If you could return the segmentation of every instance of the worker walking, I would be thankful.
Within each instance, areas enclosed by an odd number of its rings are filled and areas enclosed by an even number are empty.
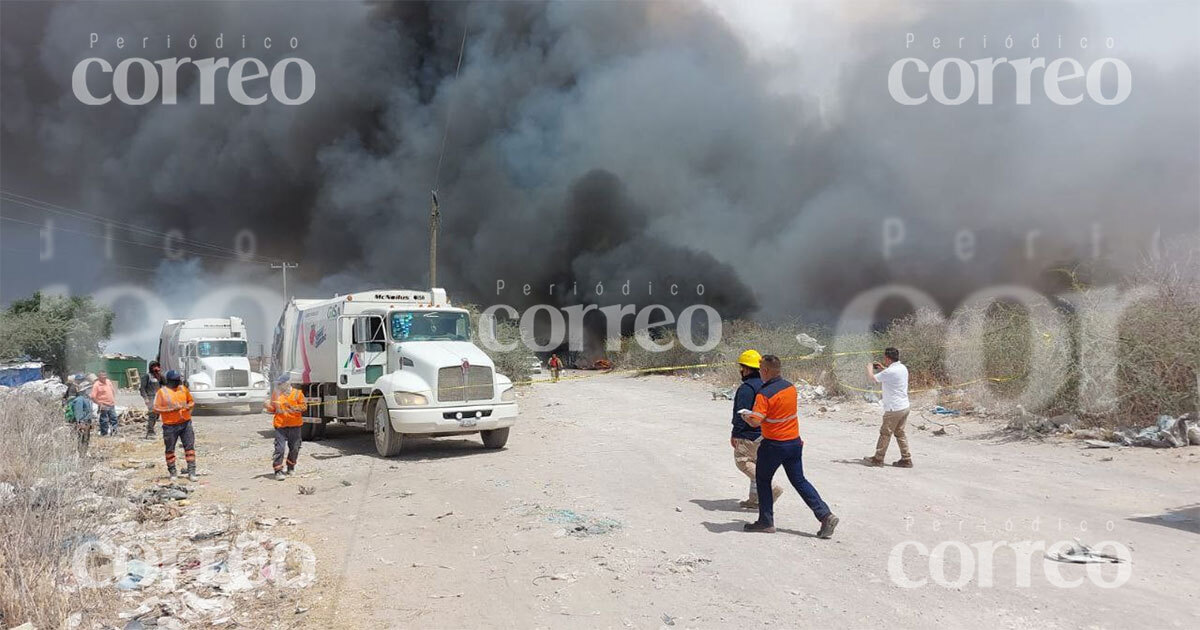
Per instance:
[[[867,376],[882,386],[882,402],[884,413],[874,455],[864,458],[864,463],[870,466],[882,466],[893,434],[900,449],[900,459],[894,462],[893,466],[904,468],[912,468],[913,464],[906,433],[906,424],[910,409],[908,394],[909,373],[906,366],[900,362],[900,355],[897,348],[889,347],[884,350],[884,358],[882,363],[867,364]]]
[[[760,429],[747,423],[738,411],[752,409],[757,395],[762,386],[762,382],[759,371],[761,356],[757,350],[749,349],[739,355],[738,365],[742,382],[737,389],[733,398],[732,431],[730,443],[734,451],[735,466],[749,478],[750,485],[748,498],[738,503],[741,508],[758,510],[759,505],[756,484],[756,464],[759,445],[762,439],[762,433]],[[776,501],[782,493],[782,488],[776,485],[771,488]]]
[[[830,539],[839,521],[804,475],[802,464],[803,441],[799,437],[797,391],[793,384],[781,378],[781,360],[775,355],[764,355],[759,362],[763,384],[755,399],[754,408],[742,414],[750,426],[761,426],[763,439],[758,450],[756,477],[759,506],[759,516],[757,522],[745,524],[744,531],[774,533],[774,497],[771,491],[771,482],[776,471],[782,467],[791,483],[821,524],[817,537]]]
[[[66,393],[67,403],[66,416],[68,422],[72,423],[76,431],[78,442],[78,450],[81,457],[87,454],[91,433],[97,418],[95,405],[90,398],[86,389],[80,390],[76,383],[68,383]]]
[[[178,371],[170,370],[166,373],[164,386],[158,390],[154,403],[154,410],[158,413],[161,420],[166,462],[170,478],[174,480],[177,476],[176,459],[176,443],[181,442],[184,449],[188,481],[196,482],[195,437],[192,422],[193,398],[187,387],[182,384],[182,377]]]
[[[306,398],[299,388],[290,386],[289,377],[286,373],[277,378],[271,398],[264,407],[265,412],[274,414],[274,451],[273,464],[275,480],[282,481],[286,479],[284,469],[286,460],[286,475],[292,475],[297,463],[302,440],[301,436],[302,416],[307,408]],[[285,446],[287,452],[285,461]]]
[[[160,362],[156,360],[149,363],[147,373],[142,376],[139,391],[146,405],[148,411],[147,418],[145,439],[153,439],[155,431],[155,426],[159,418],[159,413],[153,409],[158,390],[161,388],[163,379]]]
[[[97,380],[92,384],[90,396],[98,409],[100,436],[116,435],[118,424],[115,408],[115,393],[116,385],[108,376],[107,371],[101,370],[97,376]]]
[[[559,382],[560,372],[562,367],[562,363],[557,354],[553,354],[547,363],[547,364],[551,374],[552,382]]]

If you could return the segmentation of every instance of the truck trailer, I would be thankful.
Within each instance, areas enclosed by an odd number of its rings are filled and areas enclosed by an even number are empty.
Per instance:
[[[503,448],[518,414],[512,380],[496,372],[493,360],[471,341],[469,311],[451,306],[443,288],[429,291],[394,289],[366,291],[323,299],[293,299],[286,305],[276,328],[272,353],[272,377],[286,373],[293,385],[300,387],[310,403],[301,432],[304,439],[322,436],[326,424],[337,421],[373,432],[378,453],[386,458],[399,454],[405,435],[447,436],[480,433],[485,448]]]
[[[269,390],[265,375],[251,371],[247,353],[247,339],[246,328],[241,317],[166,320],[161,331],[158,357],[164,373],[172,369],[181,373],[198,407],[222,407],[248,405],[251,411],[255,411],[265,403]]]

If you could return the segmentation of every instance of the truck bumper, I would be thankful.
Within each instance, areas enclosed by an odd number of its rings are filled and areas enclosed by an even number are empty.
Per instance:
[[[393,429],[400,433],[430,434],[481,431],[510,427],[515,423],[518,412],[516,403],[503,403],[499,404],[473,405],[458,407],[409,408],[390,409],[389,414]],[[462,421],[457,418],[457,413],[462,413]]]
[[[240,388],[238,389],[215,389],[191,392],[196,406],[213,407],[250,404],[251,405],[263,405],[267,399],[267,389]]]

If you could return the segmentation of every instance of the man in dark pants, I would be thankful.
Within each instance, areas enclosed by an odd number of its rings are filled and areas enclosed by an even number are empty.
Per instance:
[[[803,444],[798,431],[798,411],[797,392],[793,384],[781,378],[781,361],[776,355],[766,355],[761,358],[760,369],[763,385],[756,398],[753,410],[743,414],[749,425],[761,427],[764,440],[759,445],[756,478],[759,503],[759,521],[744,525],[745,531],[771,533],[775,532],[771,483],[778,468],[783,467],[789,480],[821,524],[817,537],[830,539],[839,521],[814,488],[804,477],[802,465]]]
[[[751,349],[742,352],[737,361],[742,382],[735,392],[733,404],[732,427],[730,442],[734,450],[735,466],[750,479],[749,497],[739,503],[739,508],[756,510],[759,506],[756,482],[756,466],[758,446],[762,439],[761,430],[746,423],[739,411],[752,409],[758,392],[762,385],[759,369],[761,354],[755,350]],[[782,493],[782,489],[775,485],[773,495],[776,500]]]
[[[263,410],[274,415],[273,423],[275,432],[273,467],[275,481],[285,481],[285,461],[286,463],[286,475],[292,475],[297,464],[302,439],[301,430],[303,423],[303,415],[307,409],[307,401],[300,389],[291,386],[288,374],[284,373],[276,379],[274,392]]]
[[[142,376],[139,391],[145,402],[148,412],[145,439],[151,439],[155,436],[155,425],[159,418],[158,412],[154,410],[154,402],[163,380],[160,364],[158,360],[149,362],[147,373]]]
[[[194,400],[187,387],[182,384],[182,375],[175,370],[169,370],[165,376],[165,386],[160,388],[156,396],[154,408],[161,416],[166,462],[170,479],[174,480],[177,476],[176,457],[176,443],[181,441],[185,452],[185,460],[187,464],[187,476],[189,481],[196,482],[195,437],[192,425],[191,414],[194,407]]]

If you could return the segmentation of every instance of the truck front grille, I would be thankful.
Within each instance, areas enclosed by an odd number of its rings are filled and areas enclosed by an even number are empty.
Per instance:
[[[224,370],[217,370],[215,374],[215,387],[219,388],[242,387],[248,387],[249,381],[249,375],[248,371],[232,368]]]
[[[438,375],[438,400],[442,402],[463,402],[471,400],[490,400],[494,395],[492,368],[484,366],[470,366],[465,372],[460,366],[440,368]]]

